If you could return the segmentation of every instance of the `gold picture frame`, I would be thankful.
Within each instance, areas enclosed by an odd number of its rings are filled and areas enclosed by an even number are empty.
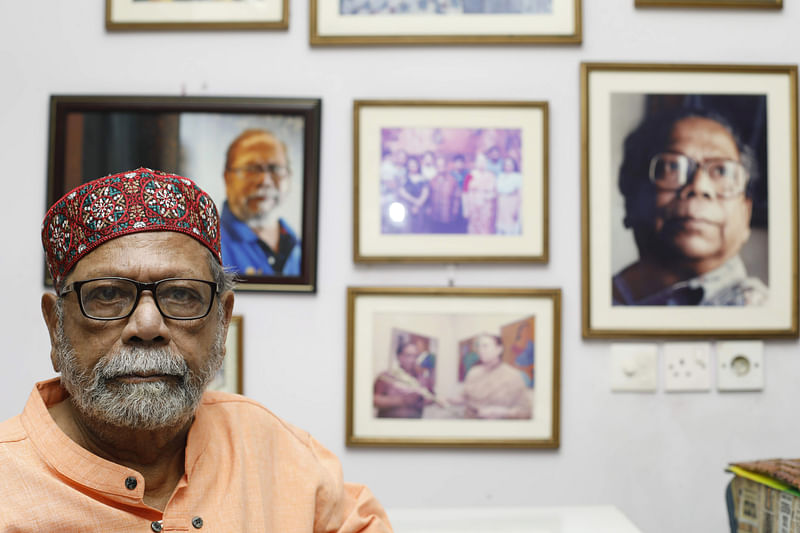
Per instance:
[[[240,315],[233,315],[228,330],[226,340],[226,354],[223,360],[223,364],[215,377],[208,386],[208,390],[221,391],[237,394],[243,394],[243,317]]]
[[[548,262],[548,219],[549,123],[547,101],[441,101],[355,100],[353,108],[354,132],[354,262],[511,262],[544,263]]]
[[[561,319],[561,289],[534,289],[349,287],[347,294],[347,392],[346,445],[357,446],[529,448],[558,448],[559,442]]]
[[[582,224],[583,336],[587,338],[676,337],[708,337],[729,338],[798,337],[797,158],[797,65],[742,65],[583,63],[581,67],[582,120]],[[689,116],[710,118],[729,131],[723,136],[736,143],[736,157],[747,151],[746,181],[742,191],[725,198],[708,193],[709,205],[719,202],[713,216],[698,212],[699,201],[677,221],[677,208],[656,196],[659,187],[652,181],[653,163],[647,150],[675,152],[673,132],[680,120]],[[683,264],[718,261],[712,270],[700,270],[692,276],[677,273],[669,286],[669,258]],[[742,216],[720,219],[721,203],[739,201],[750,206],[749,222]],[[711,246],[701,251],[683,249],[677,238],[685,235],[694,239],[692,246]],[[743,228],[738,234],[731,229],[740,217]],[[735,234],[737,244],[720,238]],[[748,132],[744,143],[736,130]],[[653,264],[665,273],[653,275]],[[632,279],[635,272],[651,273]],[[624,197],[621,176],[626,177]]]
[[[487,2],[469,3],[463,0],[425,4],[436,6],[435,12],[428,10],[416,11],[413,2],[405,2],[414,12],[402,12],[390,7],[387,2],[385,12],[374,8],[359,10],[355,2],[310,0],[310,42],[311,46],[330,45],[410,45],[513,44],[580,44],[582,40],[582,0],[551,0],[548,12],[538,11],[525,12],[515,11],[497,12],[485,11]],[[353,9],[345,13],[345,6],[353,5]],[[531,4],[531,9],[537,8],[538,4]]]
[[[635,7],[665,7],[688,8],[713,8],[734,9],[738,8],[747,9],[783,9],[783,0],[635,0]]]
[[[176,2],[168,1],[106,0],[106,30],[111,31],[152,30],[287,30],[289,25],[289,0],[265,0],[257,2],[206,2],[195,0]]]

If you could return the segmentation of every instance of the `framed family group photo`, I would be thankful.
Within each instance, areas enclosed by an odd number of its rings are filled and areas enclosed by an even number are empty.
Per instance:
[[[225,344],[226,348],[226,352],[222,366],[215,377],[208,385],[209,390],[221,391],[238,394],[243,394],[243,317],[240,315],[233,315],[229,326]]]
[[[546,102],[372,101],[354,101],[354,262],[546,262],[548,257],[548,107]]]
[[[106,28],[111,31],[118,30],[252,30],[275,29],[279,30],[288,28],[289,0],[240,0],[236,1],[212,0],[106,0]]]
[[[141,167],[165,171],[192,179],[213,198],[219,210],[223,264],[238,276],[237,290],[314,292],[316,286],[318,185],[321,101],[316,99],[86,96],[56,95],[51,98],[48,182],[48,206],[72,188],[95,178]]]
[[[559,289],[373,288],[349,287],[348,293],[347,444],[355,446],[514,447],[557,448],[559,444],[560,352],[561,340],[561,294]]]
[[[582,41],[581,0],[314,0],[310,0],[310,44],[316,45],[432,44],[506,44],[523,43],[576,44]]]
[[[714,336],[722,338],[798,336],[797,238],[797,66],[627,64],[623,63],[587,63],[581,65],[583,160],[583,337]]]

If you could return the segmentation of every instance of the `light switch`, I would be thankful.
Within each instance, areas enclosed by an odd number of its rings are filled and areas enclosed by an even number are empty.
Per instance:
[[[763,341],[726,341],[717,343],[718,375],[718,391],[758,391],[764,389],[764,372]]]
[[[657,388],[658,348],[656,344],[611,344],[611,391],[655,392]]]
[[[664,390],[669,392],[682,391],[711,391],[711,344],[707,342],[687,342],[683,343],[664,343]]]

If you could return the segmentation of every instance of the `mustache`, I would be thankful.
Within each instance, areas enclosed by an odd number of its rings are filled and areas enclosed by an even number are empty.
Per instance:
[[[178,377],[184,379],[188,377],[189,373],[188,365],[184,359],[174,354],[169,349],[161,348],[126,347],[105,356],[95,365],[95,374],[103,380],[111,380],[121,376],[130,375],[139,375],[143,376],[156,375],[165,375]]]

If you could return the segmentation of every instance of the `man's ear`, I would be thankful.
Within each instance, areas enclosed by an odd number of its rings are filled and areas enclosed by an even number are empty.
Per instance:
[[[219,295],[219,297],[222,302],[223,316],[222,318],[224,326],[224,338],[227,338],[228,327],[229,327],[231,321],[234,304],[234,292],[229,290]],[[223,351],[226,351],[226,346],[223,346]]]
[[[51,350],[50,354],[52,366],[56,372],[60,372],[57,362],[56,356],[56,352],[58,321],[56,308],[57,304],[57,296],[53,293],[43,293],[41,300],[41,308],[44,320],[48,329],[51,345]]]

